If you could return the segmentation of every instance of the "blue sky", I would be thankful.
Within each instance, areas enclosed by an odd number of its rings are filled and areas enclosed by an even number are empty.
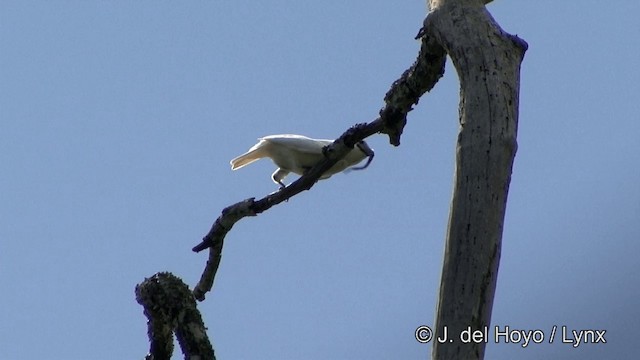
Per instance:
[[[141,358],[148,350],[145,319],[134,297],[135,285],[158,271],[170,271],[194,286],[207,258],[191,252],[224,207],[249,197],[261,197],[277,189],[270,179],[274,165],[265,160],[231,173],[228,161],[247,150],[261,135],[295,133],[320,138],[335,138],[353,123],[374,120],[390,85],[413,62],[419,45],[414,39],[426,12],[424,1],[396,2],[195,1],[191,2],[5,1],[0,3],[0,245],[0,359],[96,359]],[[622,1],[611,7],[595,1],[495,1],[488,8],[506,31],[518,35],[530,43],[522,68],[519,136],[505,225],[502,258],[491,325],[550,333],[552,326],[606,330],[607,345],[529,344],[488,343],[487,358],[631,359],[635,352],[640,244],[640,114],[640,34],[638,1]],[[366,171],[339,174],[256,218],[243,219],[228,236],[213,293],[200,306],[219,359],[425,359],[432,346],[417,343],[412,334],[419,325],[433,325],[451,191],[457,126],[458,88],[456,72],[449,63],[445,76],[410,115],[401,146],[393,149],[382,135],[369,139],[377,158]]]

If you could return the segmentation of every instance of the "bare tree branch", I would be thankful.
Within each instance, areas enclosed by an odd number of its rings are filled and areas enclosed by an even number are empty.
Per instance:
[[[380,117],[367,124],[357,124],[346,131],[331,145],[326,148],[325,154],[326,158],[290,185],[257,201],[253,197],[227,207],[222,212],[200,244],[196,245],[193,249],[196,253],[209,247],[209,257],[202,275],[193,292],[196,299],[203,302],[206,293],[211,290],[220,261],[224,238],[236,222],[247,216],[255,216],[303,191],[308,190],[316,183],[320,176],[348,153],[356,143],[376,133],[388,134],[391,145],[398,146],[406,121],[407,114],[425,92],[429,91],[443,75],[446,56],[444,49],[429,37],[422,37],[421,49],[414,64],[402,74],[400,78],[394,82],[385,97],[385,107],[380,110]]]
[[[444,72],[446,56],[450,55],[461,79],[460,121],[461,129],[458,140],[455,184],[448,231],[436,323],[436,337],[441,338],[443,329],[447,327],[454,336],[467,326],[478,329],[489,324],[498,271],[503,223],[511,171],[516,149],[520,65],[527,47],[526,42],[501,30],[483,6],[492,0],[429,0],[431,11],[415,39],[421,39],[421,47],[416,62],[394,82],[384,98],[385,106],[373,122],[354,125],[323,150],[325,158],[293,183],[259,200],[250,198],[224,208],[201,243],[192,248],[196,253],[209,248],[209,257],[200,279],[192,293],[179,279],[168,273],[157,274],[136,287],[136,296],[149,320],[150,354],[147,359],[169,359],[173,350],[172,333],[175,331],[186,358],[215,359],[214,354],[194,300],[203,301],[207,292],[211,291],[220,262],[225,237],[235,223],[247,216],[255,216],[313,186],[323,174],[350,151],[355,144],[376,133],[388,134],[391,145],[398,146],[409,113],[423,94],[433,88]],[[483,359],[484,343],[463,344],[457,341],[442,343],[434,342],[432,357],[439,359]]]
[[[144,307],[144,312],[148,319],[148,334],[150,342],[150,352],[145,359],[154,360],[170,359],[173,352],[173,336],[174,332],[186,359],[215,360],[214,351],[206,333],[206,329],[192,293],[188,286],[177,277],[167,272],[162,272],[144,280],[141,284],[137,285],[135,290],[137,302]]]

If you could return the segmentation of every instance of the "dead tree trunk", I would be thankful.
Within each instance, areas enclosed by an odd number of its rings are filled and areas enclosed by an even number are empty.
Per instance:
[[[207,292],[211,291],[220,260],[224,238],[235,223],[244,217],[257,215],[303,191],[310,189],[324,172],[345,156],[356,143],[375,133],[387,133],[391,144],[398,146],[408,113],[424,93],[431,90],[443,73],[446,54],[451,57],[461,82],[459,117],[460,130],[456,152],[456,171],[438,305],[432,357],[436,359],[483,359],[487,338],[464,342],[459,336],[466,331],[481,331],[489,326],[498,270],[504,217],[512,167],[517,145],[516,141],[518,117],[519,71],[527,45],[524,41],[503,31],[488,13],[484,5],[492,0],[428,0],[431,9],[418,36],[423,41],[416,62],[395,81],[385,97],[385,106],[380,112],[380,117],[367,124],[358,124],[347,131],[333,144],[325,149],[326,158],[289,186],[259,200],[250,198],[225,208],[201,243],[194,247],[194,252],[209,249],[210,256],[200,281],[193,290],[193,296],[182,286],[173,286],[172,277],[162,273],[136,287],[137,300],[145,307],[145,314],[150,316],[150,337],[153,350],[161,357],[172,352],[171,333],[175,328],[186,356],[193,354],[206,358],[214,358],[198,313],[193,302],[194,298],[202,302]],[[187,323],[182,315],[189,311],[194,312]],[[172,299],[165,310],[159,304],[167,302],[167,296]],[[183,331],[179,326],[192,324]],[[197,330],[192,336],[188,329]]]
[[[465,342],[459,337],[465,331],[482,330],[489,327],[498,271],[504,218],[512,168],[517,146],[516,141],[518,118],[519,74],[522,60],[527,46],[525,42],[503,31],[487,11],[483,0],[430,0],[431,11],[425,21],[424,36],[432,38],[443,47],[452,60],[460,79],[459,134],[457,143],[454,188],[450,212],[438,305],[436,313],[436,338],[433,343],[432,358],[437,359],[483,359],[487,339]]]

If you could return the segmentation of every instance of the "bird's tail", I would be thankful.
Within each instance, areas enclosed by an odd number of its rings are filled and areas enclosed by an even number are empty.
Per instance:
[[[264,148],[258,144],[250,149],[247,153],[241,155],[235,158],[230,161],[231,167],[232,171],[233,170],[239,169],[256,161],[266,156]]]

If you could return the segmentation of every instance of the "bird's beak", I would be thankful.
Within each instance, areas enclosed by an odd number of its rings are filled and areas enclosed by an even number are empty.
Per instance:
[[[353,167],[350,169],[355,170],[362,170],[367,168],[372,161],[374,157],[374,151],[370,148],[366,142],[362,141],[361,141],[356,144],[356,145],[362,152],[368,156],[368,159],[365,165],[358,167]]]

